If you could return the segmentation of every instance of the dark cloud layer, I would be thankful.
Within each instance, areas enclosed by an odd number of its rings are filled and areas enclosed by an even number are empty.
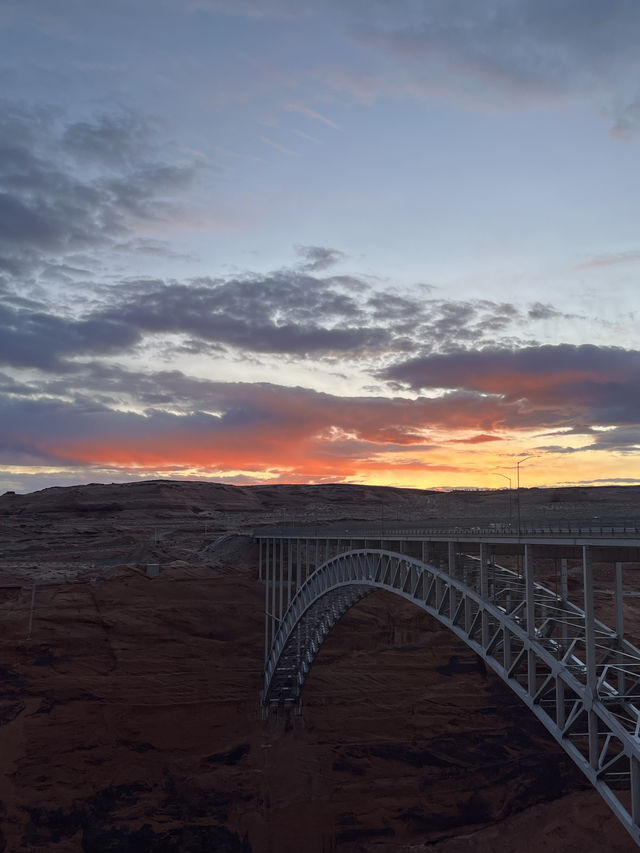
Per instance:
[[[92,308],[77,304],[60,309],[54,301],[34,307],[14,301],[25,296],[25,285],[63,286],[94,278],[91,252],[164,252],[161,242],[134,240],[133,224],[168,217],[181,192],[191,184],[199,166],[162,160],[157,128],[151,120],[126,113],[99,115],[89,120],[69,122],[60,111],[23,107],[5,101],[0,116],[0,222],[0,287],[8,294],[1,320],[0,364],[71,372],[73,358],[129,352],[152,335],[186,339],[170,345],[196,353],[222,347],[246,354],[267,353],[299,357],[389,358],[398,353],[476,344],[488,335],[498,339],[518,319],[519,311],[512,305],[480,300],[457,302],[381,292],[355,276],[321,274],[346,256],[337,249],[316,245],[296,246],[301,261],[296,268],[267,275],[185,281],[131,280],[87,294]]]
[[[454,395],[448,400],[339,397],[303,389],[263,384],[221,383],[190,380],[178,373],[134,377],[121,372],[109,382],[112,392],[121,382],[144,403],[146,397],[157,402],[140,413],[117,410],[79,394],[73,402],[48,397],[0,399],[0,407],[5,451],[28,451],[36,458],[84,463],[95,459],[103,463],[122,462],[134,464],[164,457],[174,464],[200,461],[230,467],[286,465],[287,459],[314,464],[324,458],[323,467],[339,467],[340,458],[364,460],[382,451],[417,451],[426,449],[424,428],[465,419],[469,428],[481,422],[488,430],[497,423],[500,405],[476,395]],[[170,398],[173,408],[184,406],[184,416],[162,410],[157,397]],[[196,398],[201,410],[191,408]]]
[[[386,369],[383,374],[386,379],[406,385],[417,391],[431,388],[462,389],[474,393],[495,395],[508,404],[517,406],[525,419],[529,418],[532,425],[544,423],[576,427],[583,433],[585,426],[597,425],[630,428],[630,432],[621,429],[596,433],[595,448],[634,446],[635,426],[640,423],[640,351],[589,345],[575,346],[564,344],[555,346],[524,347],[518,350],[490,348],[473,351],[463,350],[411,359]]]
[[[98,364],[85,365],[74,377],[75,392],[69,400],[69,385],[62,379],[43,380],[26,388],[4,376],[0,398],[0,421],[2,425],[2,458],[6,461],[27,456],[44,464],[150,466],[206,466],[222,470],[249,470],[288,469],[311,476],[349,476],[358,471],[405,465],[424,466],[417,456],[438,447],[430,436],[441,429],[449,432],[453,445],[482,445],[498,442],[512,431],[558,428],[593,437],[587,449],[637,453],[640,436],[638,405],[627,389],[626,404],[618,397],[616,410],[611,408],[606,384],[599,398],[597,383],[588,398],[577,393],[572,399],[542,396],[526,400],[459,388],[436,397],[346,397],[263,383],[223,383],[191,378],[177,371],[142,374]],[[572,453],[581,448],[565,444],[539,444],[538,453]],[[138,411],[126,411],[125,399],[135,400]],[[610,429],[594,429],[586,424],[606,423]],[[455,440],[460,431],[468,435]]]
[[[129,114],[101,115],[90,121],[66,123],[60,112],[50,109],[20,106],[5,100],[0,105],[0,268],[15,276],[27,276],[38,271],[51,255],[63,256],[67,253],[102,248],[127,235],[134,221],[159,221],[175,214],[181,194],[192,184],[201,167],[197,163],[171,162],[159,146],[155,145],[150,123]]]
[[[0,331],[5,331],[0,346],[0,363],[61,370],[63,358],[129,351],[151,336],[184,336],[189,352],[208,352],[212,346],[232,349],[240,353],[271,353],[303,358],[310,357],[392,358],[404,352],[443,350],[499,338],[521,319],[521,312],[513,305],[482,300],[457,302],[372,291],[363,281],[343,276],[322,278],[302,272],[284,270],[268,275],[220,280],[200,279],[185,283],[149,279],[125,282],[95,292],[103,304],[72,318],[42,304],[31,304],[9,299],[0,316]],[[53,273],[58,279],[68,267],[59,264]]]
[[[74,368],[65,359],[71,356],[117,353],[129,348],[139,340],[139,334],[125,323],[111,321],[107,318],[78,320],[60,317],[40,311],[16,310],[0,306],[0,363],[16,367],[36,367],[42,370],[56,372],[66,372]]]
[[[428,387],[459,387],[491,393],[500,393],[512,399],[521,392],[539,393],[542,398],[554,393],[551,389],[568,382],[575,384],[581,379],[604,383],[619,381],[623,383],[640,380],[640,352],[614,347],[560,344],[517,349],[485,348],[478,351],[458,350],[443,355],[437,354],[411,359],[393,366],[384,372],[387,378],[404,382],[416,389]]]

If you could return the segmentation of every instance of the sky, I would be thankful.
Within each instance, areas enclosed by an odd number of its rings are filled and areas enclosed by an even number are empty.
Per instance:
[[[237,483],[362,483],[427,488],[473,488],[640,483],[640,2],[632,0],[224,0],[3,0],[0,14],[0,491],[28,492],[49,486],[165,478]]]

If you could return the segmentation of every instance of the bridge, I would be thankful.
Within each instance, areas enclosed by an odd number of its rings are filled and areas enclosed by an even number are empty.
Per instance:
[[[325,638],[341,617],[362,598],[380,588],[415,603],[466,642],[533,712],[595,787],[640,847],[640,651],[625,634],[625,609],[636,595],[640,606],[640,528],[551,528],[521,529],[517,534],[506,528],[388,528],[284,527],[253,531],[259,546],[259,575],[265,586],[265,649],[263,709],[282,703],[300,703],[305,679]],[[633,628],[640,634],[640,619]]]

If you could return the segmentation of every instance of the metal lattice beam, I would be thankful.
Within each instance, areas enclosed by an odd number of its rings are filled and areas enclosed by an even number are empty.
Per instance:
[[[265,576],[266,600],[264,704],[299,701],[304,682],[323,641],[340,618],[361,599],[376,589],[384,589],[409,600],[436,618],[478,653],[540,720],[594,785],[635,840],[640,846],[640,651],[622,636],[620,563],[616,563],[616,627],[612,629],[595,618],[591,546],[582,544],[584,608],[567,600],[565,578],[559,595],[534,581],[531,545],[524,543],[523,573],[494,564],[487,548],[480,547],[480,557],[458,552],[450,541],[447,556],[439,565],[423,560],[427,550],[422,544],[420,557],[383,548],[351,547],[353,543],[336,541],[334,557],[330,555],[328,539],[323,549],[315,549],[316,561],[310,561],[309,537],[264,537],[267,553],[260,563]]]

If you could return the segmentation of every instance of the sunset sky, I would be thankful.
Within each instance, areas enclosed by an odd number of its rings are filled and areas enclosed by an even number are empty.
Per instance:
[[[640,483],[640,8],[636,0],[39,0],[2,0],[0,18],[0,490],[32,491],[46,486],[156,478],[210,479],[219,482],[353,482],[430,488],[515,486],[518,461],[522,485]]]

